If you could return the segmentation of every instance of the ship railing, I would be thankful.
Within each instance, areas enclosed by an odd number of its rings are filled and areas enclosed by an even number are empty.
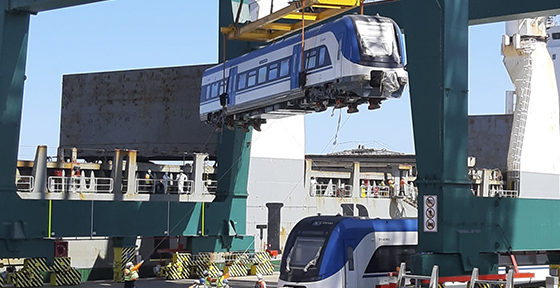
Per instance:
[[[518,198],[519,196],[518,192],[517,190],[513,190],[495,189],[491,189],[489,192],[490,197],[495,197],[514,198]]]
[[[16,179],[16,184],[15,182],[18,191],[25,192],[29,192],[33,191],[34,187],[34,177],[32,176],[18,176]]]
[[[352,197],[352,185],[339,186],[336,184],[326,184],[316,183],[310,185],[310,196],[313,197]]]
[[[360,186],[360,196],[363,198],[391,198],[390,187],[384,186],[379,186],[364,185]]]
[[[215,194],[217,191],[217,187],[218,181],[216,180],[211,180],[209,179],[204,181],[204,194]]]
[[[185,194],[189,195],[193,193],[193,188],[194,181],[190,180],[184,181],[183,185],[179,185],[179,182],[175,180],[155,179],[136,179],[136,189],[137,193],[151,194],[156,192],[156,184],[161,181],[163,185],[163,190],[164,194]]]
[[[73,193],[113,193],[113,178],[97,177],[93,178],[75,177],[51,176],[47,178],[48,180],[47,188],[49,192],[60,193],[68,192]]]

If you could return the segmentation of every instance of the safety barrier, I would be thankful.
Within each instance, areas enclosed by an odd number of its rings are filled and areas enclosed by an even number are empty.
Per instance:
[[[38,287],[43,286],[43,278],[42,274],[38,273],[36,273],[32,270],[31,270],[22,269],[14,273],[14,279],[12,279],[13,283],[15,287]]]
[[[193,266],[192,255],[189,253],[181,253],[177,252],[173,254],[173,258],[172,262],[162,268],[160,274],[163,277],[169,280],[187,279],[191,277],[191,266]]]
[[[119,283],[124,281],[124,273],[125,263],[130,262],[135,263],[136,259],[136,247],[114,247],[114,262],[113,281]]]
[[[71,267],[71,258],[69,257],[57,257],[55,258],[54,259],[52,269],[55,272],[64,272],[68,271]]]
[[[496,287],[509,288],[513,288],[514,269],[510,269],[507,274],[505,281],[501,280],[483,280],[479,279],[479,275],[478,268],[473,268],[473,269],[470,282],[468,283],[467,288],[486,288],[491,286]]]
[[[51,286],[78,285],[81,283],[81,276],[78,270],[70,266],[71,261],[69,257],[55,257],[53,266],[48,266],[45,258],[28,258],[24,259],[23,268],[18,271],[12,272],[8,274],[7,284],[12,284],[16,287],[38,287],[43,286],[44,282],[45,273],[52,272],[51,277]],[[1,287],[3,286],[3,281]]]
[[[219,270],[215,263],[212,260],[212,253],[200,253],[194,257],[192,272],[197,277],[204,277],[204,271],[208,272],[210,277],[214,278],[218,277],[218,272]]]
[[[340,187],[336,184],[323,184],[318,183],[314,184],[311,184],[310,189],[310,196],[313,197],[352,197],[352,185],[345,185],[342,187]]]
[[[62,286],[79,285],[81,282],[81,275],[78,270],[72,267],[68,267],[67,271],[61,272],[55,272],[51,274],[50,284],[53,286]]]
[[[429,280],[429,288],[438,288],[439,269],[437,265],[434,265],[432,271],[431,276],[415,275],[406,274],[406,263],[404,262],[400,265],[396,284],[397,288],[403,288],[408,285],[406,280],[415,280],[414,284],[416,288],[420,288],[423,280]]]
[[[53,176],[49,176],[48,179],[48,183],[47,187],[50,192],[60,193],[64,192],[81,193],[112,193],[113,189],[113,178],[97,177],[71,177]]]
[[[172,261],[160,269],[157,273],[158,277],[163,277],[169,280],[209,277],[216,278],[220,277],[220,273],[226,274],[230,277],[236,277],[259,273],[263,275],[272,275],[274,271],[274,266],[268,252],[259,252],[254,254],[231,252],[200,253],[196,255],[192,255],[189,253],[174,252]],[[209,272],[206,276],[204,271]]]
[[[32,176],[20,176],[16,177],[16,186],[18,191],[25,192],[29,192],[33,191],[34,187],[34,177]]]
[[[251,275],[255,275],[258,273],[264,275],[272,275],[274,271],[274,265],[272,264],[270,254],[267,252],[256,252],[253,258],[253,264],[251,267]]]
[[[81,275],[77,269],[71,267],[71,257],[55,257],[52,268],[53,273],[51,274],[50,283],[53,286],[60,286],[79,285],[81,282]]]
[[[28,258],[24,260],[24,265],[22,269],[13,273],[10,278],[10,282],[14,284],[15,287],[38,287],[43,286],[43,277],[42,272],[49,271],[48,267],[46,263],[46,258]]]
[[[33,273],[41,274],[39,273],[44,272],[50,271],[46,261],[46,258],[28,258],[24,259],[24,264],[23,269],[30,271]]]
[[[233,253],[226,256],[226,265],[224,268],[224,274],[228,274],[232,277],[247,276],[252,263],[249,258],[249,255],[241,253]]]

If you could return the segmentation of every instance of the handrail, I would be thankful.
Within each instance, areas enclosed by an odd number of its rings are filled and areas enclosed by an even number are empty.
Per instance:
[[[336,184],[329,184],[315,183],[310,185],[310,189],[309,194],[312,197],[352,197],[352,191],[353,185],[345,185],[342,187],[340,187]]]
[[[479,275],[478,268],[474,267],[472,273],[470,283],[468,287],[466,288],[475,288],[476,284],[478,283],[494,285],[504,285],[503,288],[513,288],[514,269],[510,269],[507,274],[505,281],[501,280],[483,280],[479,279]]]
[[[194,181],[192,180],[187,180],[180,184],[180,182],[176,180],[154,179],[136,179],[136,189],[137,193],[142,193],[151,194],[156,193],[156,183],[162,182],[163,186],[162,194],[185,194],[189,195],[193,193]]]
[[[18,191],[25,192],[29,192],[33,191],[34,187],[34,177],[32,176],[18,176],[16,179],[16,184],[15,182]]]
[[[517,198],[519,197],[518,192],[517,190],[513,190],[495,189],[490,189],[489,195],[491,196],[489,197],[498,197],[513,198]]]
[[[386,186],[379,186],[365,185],[361,185],[360,188],[360,197],[363,198],[390,198],[390,187]]]
[[[47,188],[49,192],[59,193],[63,192],[80,193],[113,193],[113,178],[99,177],[86,178],[84,177],[77,177],[49,176],[47,184]]]
[[[432,271],[431,276],[416,275],[406,274],[406,263],[402,262],[399,269],[398,273],[397,282],[397,288],[403,288],[407,286],[406,279],[411,279],[420,280],[420,281],[415,281],[415,287],[421,287],[422,280],[430,280],[428,288],[438,288],[439,274],[439,269],[438,265],[434,265]],[[473,286],[469,288],[474,288]]]

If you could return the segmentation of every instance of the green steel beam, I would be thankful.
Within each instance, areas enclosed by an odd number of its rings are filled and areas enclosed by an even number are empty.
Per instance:
[[[419,251],[425,252],[414,256],[414,273],[429,275],[434,264],[440,265],[440,275],[468,275],[473,267],[478,267],[482,273],[495,273],[497,260],[495,252],[560,250],[560,224],[557,220],[560,216],[560,201],[556,200],[475,198],[472,194],[467,179],[467,149],[468,25],[530,17],[560,14],[560,1],[554,0],[535,1],[495,0],[402,0],[398,2],[366,6],[366,14],[381,14],[395,19],[405,31],[407,41],[408,65],[416,155],[419,175],[416,182],[419,190]],[[423,210],[423,199],[425,195],[437,196],[437,232],[423,232],[427,218]]]
[[[425,252],[415,256],[413,270],[420,274],[430,274],[431,267],[436,264],[440,266],[440,275],[468,275],[473,267],[478,267],[482,273],[497,273],[497,257],[495,252],[560,250],[560,225],[556,220],[560,215],[560,201],[553,200],[476,198],[472,194],[467,176],[467,149],[468,41],[469,9],[472,17],[472,5],[469,1],[445,0],[402,0],[402,25],[407,33],[408,68],[410,75],[411,103],[418,173],[417,182],[419,193],[419,251]],[[425,231],[428,218],[424,211],[424,196],[437,196],[437,231]],[[512,13],[519,13],[527,9],[520,1],[508,1],[518,10],[508,10]],[[499,1],[484,1],[485,7]],[[552,6],[539,6],[542,10]],[[539,13],[531,9],[531,13]],[[559,1],[555,6],[560,7]]]
[[[14,181],[18,150],[18,144],[22,106],[23,87],[28,38],[29,17],[28,13],[6,12],[7,3],[3,0],[0,4],[4,8],[0,12],[0,136],[0,146],[3,150],[0,154],[0,209],[1,213],[0,246],[0,258],[18,256],[22,251],[26,251],[31,255],[38,255],[49,245],[40,239],[46,235],[44,232],[47,228],[47,221],[42,221],[33,225],[28,225],[33,218],[28,213],[20,213],[20,207],[13,204],[17,199]],[[45,214],[47,210],[44,203],[33,202],[25,208]]]
[[[554,0],[524,1],[526,0],[457,0],[468,2],[468,13],[469,25],[473,25],[512,20],[517,19],[544,16],[551,16],[560,14],[560,1]],[[390,17],[402,26],[405,20],[403,16],[404,7],[408,7],[405,0],[395,2],[379,3],[365,6],[364,11],[365,14],[374,15],[378,13],[381,15]],[[434,3],[439,3],[439,1],[434,1]],[[412,19],[418,19],[416,16]]]
[[[18,12],[9,12],[4,9],[0,13],[0,136],[0,147],[2,147],[2,153],[0,153],[0,191],[13,193],[15,190],[15,169],[17,161],[18,149],[18,142],[20,130],[23,96],[23,87],[25,75],[25,70],[28,38],[29,18],[29,14]],[[2,4],[6,5],[5,1]]]
[[[14,10],[36,14],[36,13],[50,10],[75,6],[103,1],[107,0],[2,0],[7,2],[7,10]]]
[[[529,18],[543,16],[552,16],[560,14],[560,1],[556,0],[541,0],[537,1],[515,0],[469,0],[469,15],[470,25],[512,20],[524,18]]]
[[[416,182],[419,192],[419,251],[438,253],[458,253],[462,252],[457,246],[457,240],[454,221],[464,216],[454,217],[454,211],[461,210],[455,206],[462,204],[457,199],[470,198],[470,182],[467,177],[467,148],[468,68],[468,1],[446,0],[435,1],[429,0],[404,0],[400,2],[407,7],[403,12],[407,40],[408,68],[410,75],[411,104],[418,174]],[[423,195],[434,195],[438,198],[437,221],[437,232],[422,233],[425,220],[422,210]],[[456,274],[455,271],[445,271],[451,267],[462,267],[461,263],[440,266],[441,274]]]

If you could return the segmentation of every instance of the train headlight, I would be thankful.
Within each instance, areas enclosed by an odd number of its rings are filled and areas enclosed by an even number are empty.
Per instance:
[[[398,79],[400,84],[402,85],[406,85],[408,82],[408,77],[399,77]]]

